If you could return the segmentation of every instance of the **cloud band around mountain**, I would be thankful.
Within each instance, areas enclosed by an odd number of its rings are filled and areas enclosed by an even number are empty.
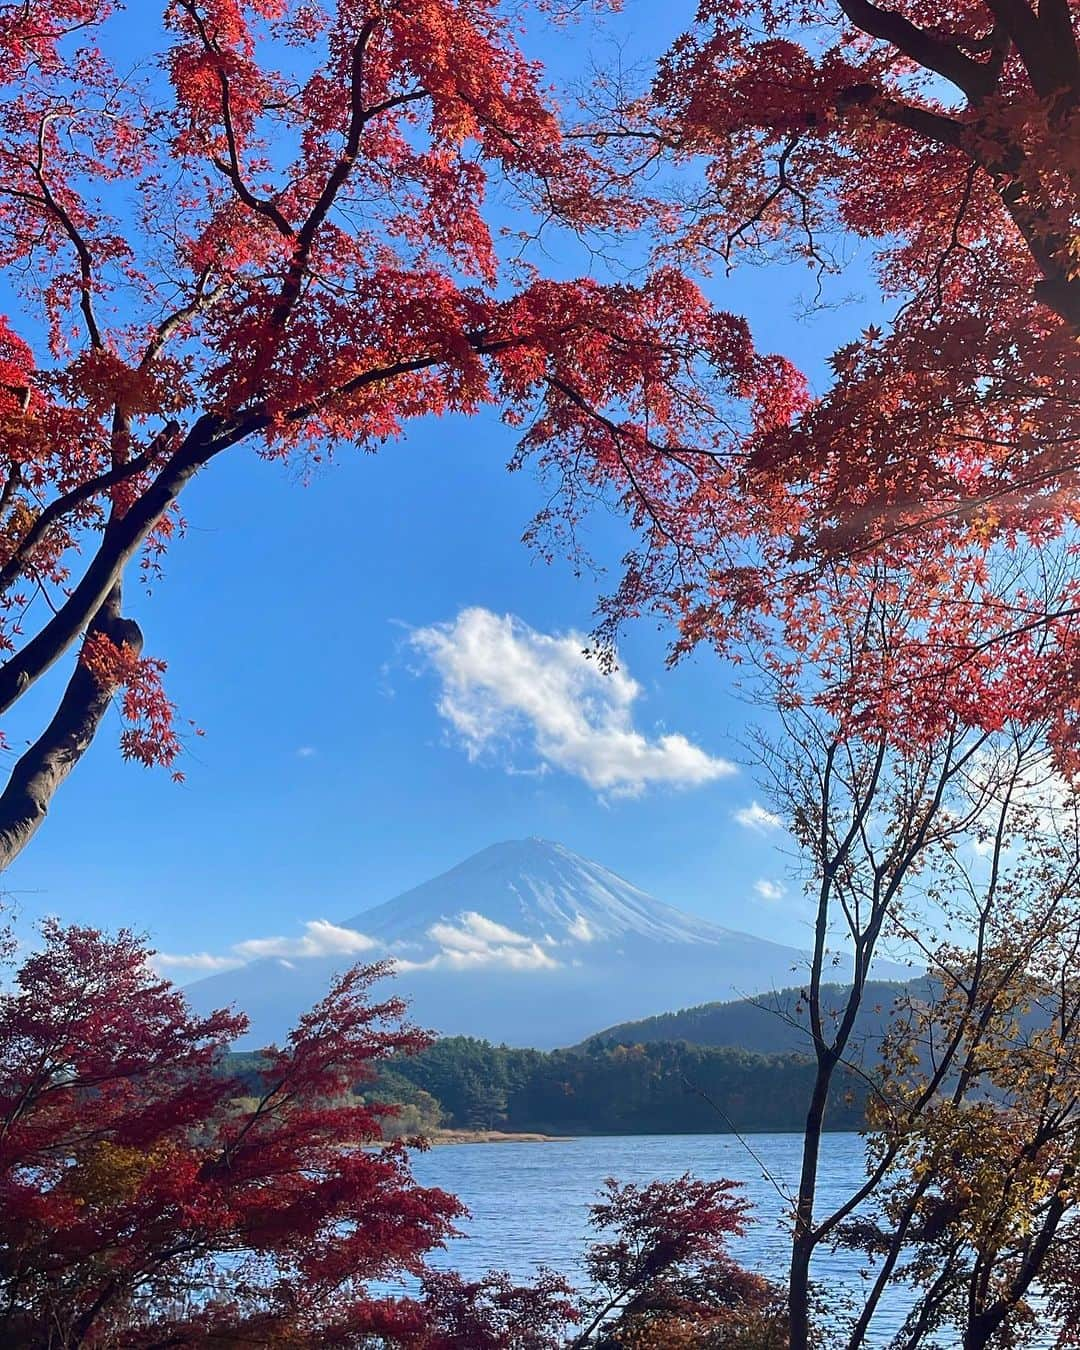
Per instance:
[[[153,957],[154,968],[208,974],[239,968],[255,960],[274,958],[289,967],[296,961],[339,956],[352,961],[361,956],[389,957],[401,971],[443,968],[466,970],[482,966],[517,971],[553,969],[561,963],[540,943],[474,911],[469,911],[431,926],[426,933],[437,949],[428,959],[416,961],[400,956],[396,950],[357,930],[318,919],[306,923],[302,934],[294,938],[277,936],[249,939],[233,944],[228,954],[217,955],[206,952],[186,954],[158,953]],[[572,925],[568,931],[581,938]]]
[[[468,911],[458,916],[456,923],[444,922],[436,923],[428,929],[428,936],[439,945],[439,951],[426,962],[398,961],[402,970],[444,967],[467,969],[479,966],[495,966],[517,971],[555,968],[560,964],[540,943],[474,911]]]
[[[438,712],[451,726],[471,759],[526,739],[542,764],[578,777],[594,790],[615,797],[638,797],[648,787],[665,784],[682,788],[701,786],[737,771],[731,762],[711,755],[679,732],[650,737],[634,726],[633,709],[642,689],[623,667],[607,674],[583,654],[587,639],[573,631],[558,636],[539,632],[512,615],[498,615],[480,606],[463,609],[454,620],[412,630],[410,641],[436,671],[441,683]]]
[[[206,952],[187,954],[157,953],[154,960],[156,966],[163,969],[188,970],[209,973],[236,968],[254,960],[271,957],[287,960],[334,956],[355,958],[364,953],[373,951],[378,944],[371,938],[353,929],[333,924],[323,918],[305,922],[303,934],[295,937],[276,936],[243,940],[232,945],[229,954],[217,955]]]

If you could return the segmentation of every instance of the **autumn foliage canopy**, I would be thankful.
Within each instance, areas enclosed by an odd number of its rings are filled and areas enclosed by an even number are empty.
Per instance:
[[[1052,710],[1060,759],[1073,763],[1078,587],[1071,558],[1076,522],[1080,384],[1080,9],[1068,0],[966,0],[946,7],[853,1],[751,4],[706,0],[695,23],[664,57],[647,98],[605,88],[593,130],[630,178],[664,161],[689,177],[694,189],[680,193],[681,228],[664,242],[667,255],[721,268],[787,257],[829,273],[854,243],[872,257],[883,296],[896,313],[886,329],[870,327],[832,354],[830,384],[792,417],[756,427],[718,462],[683,459],[635,507],[647,537],[607,615],[611,631],[627,616],[654,605],[680,623],[678,653],[705,639],[727,646],[748,637],[823,668],[826,691],[861,722],[933,736],[954,716],[991,725]],[[835,668],[842,633],[882,587],[892,588],[902,621],[839,689]]]
[[[608,480],[645,439],[680,445],[708,433],[695,392],[702,362],[725,396],[750,400],[756,425],[776,425],[800,398],[801,383],[785,363],[757,356],[743,320],[715,311],[677,269],[662,266],[635,284],[554,283],[502,255],[482,207],[493,182],[518,201],[526,229],[545,219],[580,231],[640,223],[645,209],[628,194],[600,190],[608,176],[582,142],[565,140],[537,68],[519,52],[510,19],[493,0],[346,0],[326,5],[275,0],[169,0],[143,69],[127,70],[148,17],[102,0],[33,0],[0,11],[0,77],[8,87],[0,121],[0,255],[15,312],[0,321],[0,402],[4,439],[0,487],[0,713],[9,709],[66,653],[82,650],[54,718],[20,760],[0,800],[0,863],[11,859],[34,833],[57,787],[87,747],[114,691],[123,690],[124,754],[147,763],[173,763],[181,744],[157,660],[141,656],[142,633],[123,615],[122,576],[133,561],[152,573],[182,523],[177,499],[193,476],[242,443],[301,463],[346,443],[373,450],[416,416],[497,404],[512,425],[530,417],[526,449],[544,449],[577,480]]]
[[[511,14],[492,0],[291,3],[287,0],[171,0],[156,31],[106,0],[31,0],[0,15],[6,100],[0,124],[0,246],[11,310],[0,326],[0,396],[5,458],[0,494],[0,712],[9,709],[65,655],[81,651],[53,719],[21,758],[0,798],[0,862],[21,850],[120,690],[128,757],[172,765],[183,741],[155,659],[123,612],[122,579],[130,562],[152,571],[180,527],[180,493],[193,476],[242,443],[302,463],[348,443],[372,450],[418,415],[496,405],[562,489],[539,525],[573,524],[599,491],[620,498],[644,536],[604,614],[609,637],[625,617],[655,606],[679,622],[678,648],[751,635],[804,651],[841,630],[828,619],[837,595],[872,571],[907,593],[908,641],[842,693],[861,716],[908,724],[915,710],[1042,706],[1051,687],[1071,689],[1077,589],[1069,574],[1017,557],[1073,530],[1078,405],[1077,132],[1080,68],[1070,0],[967,0],[946,12],[874,4],[704,3],[643,94],[602,86],[592,120],[568,136],[537,67],[519,50]],[[744,320],[711,307],[688,272],[786,253],[827,271],[852,235],[875,244],[881,285],[898,310],[888,331],[867,330],[832,355],[833,383],[816,397],[786,360],[756,354]],[[516,247],[545,223],[579,232],[658,231],[651,269],[633,283],[546,281]],[[484,209],[493,186],[517,211],[515,236],[505,241]],[[1075,710],[1071,694],[1056,699],[1061,757],[1069,759]],[[140,33],[147,63],[127,71]],[[656,187],[657,164],[679,190]]]
[[[371,1077],[377,1060],[424,1044],[421,1033],[401,1024],[401,1001],[373,1002],[368,994],[380,968],[352,970],[301,1021],[284,1047],[267,1053],[257,1095],[247,1097],[218,1063],[246,1020],[223,1012],[196,1019],[178,992],[148,969],[148,949],[128,932],[108,939],[93,930],[48,926],[43,948],[20,965],[14,992],[0,1001],[0,1182],[4,1218],[0,1234],[0,1279],[4,1292],[0,1336],[9,1347],[193,1345],[233,1337],[235,1343],[342,1344],[393,1322],[395,1306],[368,1293],[368,1283],[422,1270],[424,1256],[447,1236],[463,1208],[452,1196],[413,1183],[404,1145],[364,1149],[380,1136],[380,1108],[365,1106],[351,1089]]]

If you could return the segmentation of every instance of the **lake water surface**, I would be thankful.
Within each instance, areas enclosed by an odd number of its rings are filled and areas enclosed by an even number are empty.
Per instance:
[[[732,1243],[733,1252],[749,1267],[783,1280],[788,1258],[783,1201],[765,1172],[788,1194],[796,1190],[803,1138],[796,1134],[749,1135],[744,1143],[732,1135],[683,1135],[594,1137],[552,1142],[447,1145],[416,1156],[414,1168],[418,1181],[454,1192],[468,1207],[472,1216],[461,1224],[468,1236],[453,1242],[439,1261],[472,1276],[492,1268],[505,1269],[517,1278],[529,1278],[539,1264],[552,1267],[573,1280],[581,1278],[581,1256],[589,1241],[588,1208],[606,1177],[635,1182],[674,1178],[688,1171],[705,1180],[724,1177],[743,1182],[743,1195],[753,1204],[754,1220],[745,1237]],[[825,1136],[819,1183],[820,1213],[845,1199],[865,1177],[863,1140],[855,1133],[838,1133]],[[860,1254],[822,1251],[814,1268],[814,1279],[835,1289],[840,1284],[858,1294],[866,1261]],[[883,1345],[904,1321],[905,1297],[897,1290],[881,1305],[873,1345]]]

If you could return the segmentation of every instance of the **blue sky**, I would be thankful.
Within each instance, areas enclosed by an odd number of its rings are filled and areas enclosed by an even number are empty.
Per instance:
[[[184,759],[185,783],[119,761],[114,720],[62,791],[36,841],[5,877],[23,922],[51,912],[70,920],[145,930],[165,952],[222,951],[242,939],[297,932],[311,918],[344,919],[429,877],[494,841],[533,834],[551,838],[603,863],[667,901],[734,927],[804,945],[805,919],[797,895],[763,896],[786,880],[777,832],[740,824],[737,816],[762,798],[749,767],[723,775],[717,761],[737,759],[754,711],[735,691],[729,670],[707,652],[666,671],[666,635],[645,622],[627,632],[620,659],[641,690],[620,704],[553,639],[588,630],[606,578],[576,577],[566,564],[545,565],[520,543],[520,534],[545,497],[532,471],[507,474],[514,434],[488,416],[416,423],[405,440],[372,457],[346,450],[305,486],[293,471],[242,450],[206,472],[184,499],[190,534],[174,550],[151,598],[129,590],[150,651],[169,660],[169,694],[206,731]],[[824,355],[870,319],[864,301],[798,321],[799,297],[813,287],[805,268],[776,267],[709,283],[716,302],[749,315],[760,347],[784,351],[821,380]],[[589,24],[525,45],[565,74],[611,58],[614,40],[625,41],[629,54],[658,53],[691,14],[691,5],[659,7],[641,0],[600,36]],[[551,685],[543,709],[514,713],[497,654],[461,660],[464,640],[499,635]],[[596,558],[614,567],[629,539],[621,520],[599,516],[586,526]],[[572,745],[558,719],[597,716],[619,732]],[[8,733],[16,748],[56,691],[56,682],[36,693]],[[645,738],[650,775],[618,777],[631,732]],[[837,295],[870,285],[858,272],[837,282]],[[554,260],[558,271],[574,270],[570,253]]]

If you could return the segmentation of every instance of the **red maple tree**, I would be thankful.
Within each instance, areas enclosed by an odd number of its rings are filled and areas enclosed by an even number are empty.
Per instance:
[[[124,689],[125,755],[172,765],[181,744],[157,662],[141,656],[142,633],[123,613],[122,578],[134,560],[152,571],[181,524],[176,505],[184,487],[218,457],[246,443],[268,457],[321,458],[343,442],[373,450],[419,415],[498,405],[513,426],[530,416],[529,446],[544,446],[577,482],[604,477],[646,443],[674,447],[694,441],[702,369],[725,395],[753,399],[758,416],[772,422],[791,401],[788,367],[757,357],[741,320],[714,312],[678,271],[663,267],[638,285],[548,282],[524,265],[503,259],[482,207],[492,179],[517,196],[526,230],[543,218],[579,230],[637,223],[642,210],[610,191],[581,142],[564,139],[537,67],[518,51],[511,17],[493,0],[168,0],[148,77],[120,72],[148,19],[108,0],[30,0],[0,11],[0,76],[8,90],[0,118],[0,259],[17,312],[0,320],[0,715],[69,651],[83,649],[52,719],[18,762],[0,798],[0,867],[27,844],[57,788],[87,748],[116,689]]]
[[[886,6],[870,0],[703,0],[695,23],[663,58],[648,98],[609,98],[593,127],[594,142],[629,176],[666,159],[690,177],[679,194],[682,230],[668,232],[662,252],[729,268],[744,260],[803,259],[814,271],[832,270],[853,236],[873,247],[882,293],[896,310],[886,329],[868,328],[832,355],[832,384],[791,416],[758,423],[736,448],[713,441],[721,457],[680,457],[636,478],[643,490],[627,499],[646,536],[607,612],[609,633],[627,616],[656,605],[680,624],[679,652],[702,640],[766,639],[790,656],[823,651],[879,583],[908,596],[906,643],[889,642],[895,664],[846,690],[861,718],[887,715],[902,725],[913,708],[932,734],[954,712],[999,725],[1004,714],[1056,710],[1058,752],[1069,763],[1075,738],[1080,591],[1071,557],[1080,463],[1080,7],[1072,0],[962,0],[943,9],[914,0]]]
[[[809,524],[824,542],[849,550],[941,524],[980,537],[1011,529],[1056,527],[1073,516],[1077,467],[1080,292],[1076,231],[1080,222],[1080,8],[1066,0],[962,3],[945,12],[912,4],[894,10],[852,0],[837,6],[837,39],[812,55],[807,43],[740,40],[739,77],[731,88],[720,72],[697,82],[681,62],[711,61],[731,26],[722,22],[692,56],[688,49],[662,78],[690,79],[697,93],[682,108],[689,125],[707,125],[721,143],[740,134],[756,143],[759,182],[740,203],[755,232],[793,227],[809,255],[813,228],[841,227],[879,242],[879,273],[885,293],[904,301],[888,335],[871,330],[832,358],[837,380],[787,445],[782,431],[756,452],[755,469],[769,474],[785,460],[788,478],[815,482],[818,499]],[[741,119],[733,107],[768,65],[772,103]],[[767,10],[771,30],[797,21],[796,9]],[[775,202],[759,194],[771,171]]]
[[[48,924],[41,949],[22,961],[12,991],[0,998],[0,1282],[0,1338],[8,1347],[175,1346],[214,1344],[362,1345],[364,1336],[416,1318],[410,1301],[370,1291],[372,1283],[422,1272],[426,1255],[449,1235],[462,1207],[451,1195],[413,1182],[404,1143],[373,1147],[388,1108],[364,1104],[352,1088],[371,1079],[378,1060],[425,1045],[427,1037],[403,1022],[401,1000],[372,1001],[371,986],[385,968],[356,968],[337,980],[324,1000],[301,1019],[283,1047],[265,1052],[255,1091],[222,1072],[221,1055],[246,1026],[244,1017],[220,1011],[202,1019],[191,1014],[181,993],[152,973],[145,944],[128,931],[111,938],[91,929]]]
[[[866,0],[826,0],[812,5],[770,0],[751,5],[712,0],[699,6],[698,21],[662,60],[650,98],[621,110],[638,125],[597,128],[605,144],[654,143],[674,160],[701,165],[704,187],[687,210],[678,246],[733,265],[743,258],[786,252],[826,271],[838,266],[829,251],[840,233],[874,242],[881,289],[899,308],[888,334],[872,327],[832,357],[836,381],[795,423],[771,427],[748,443],[750,479],[813,487],[785,505],[803,535],[847,552],[947,521],[987,533],[1070,514],[1077,457],[1077,339],[1080,335],[1080,8],[1068,0],[963,0],[945,10],[914,1],[888,8]]]

